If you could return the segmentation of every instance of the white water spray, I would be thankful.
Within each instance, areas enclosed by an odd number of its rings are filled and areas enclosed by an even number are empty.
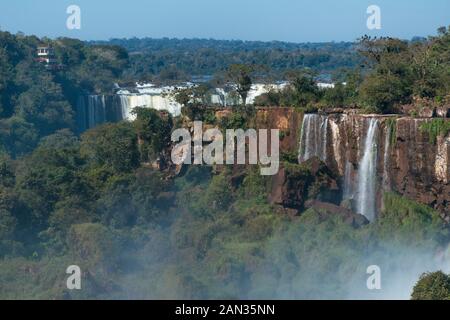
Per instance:
[[[372,118],[369,121],[369,126],[364,144],[364,151],[358,172],[358,187],[357,206],[358,212],[364,215],[368,220],[373,221],[376,215],[376,181],[377,157],[378,153],[377,148],[377,135],[379,124],[378,119]]]
[[[390,126],[388,124],[385,129],[385,139],[384,146],[383,167],[383,181],[382,183],[383,191],[389,191],[390,189],[390,179],[388,170],[389,166],[390,154],[389,155],[390,150],[391,134]]]
[[[299,163],[303,162],[315,156],[319,157],[324,163],[327,159],[327,144],[328,122],[328,117],[320,115],[314,114],[305,114],[302,125],[299,152]]]

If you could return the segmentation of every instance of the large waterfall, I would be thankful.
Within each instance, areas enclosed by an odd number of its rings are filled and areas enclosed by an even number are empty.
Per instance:
[[[122,88],[112,95],[90,95],[80,96],[77,105],[77,119],[78,131],[81,132],[107,122],[115,122],[123,120],[135,120],[135,115],[131,112],[137,107],[148,108],[167,111],[175,117],[181,115],[182,106],[174,100],[174,94],[178,89],[189,88],[196,85],[191,83],[187,83],[177,87],[173,86],[158,87],[152,84],[136,84],[136,86],[131,88]],[[210,91],[208,100],[212,105],[219,106],[232,106],[240,103],[240,97],[233,91],[227,92],[223,89],[219,88],[215,88]],[[261,84],[253,84],[248,94],[247,103],[250,104],[254,103],[256,97],[271,90],[279,90],[286,86],[286,83],[269,85]]]
[[[319,157],[322,161],[326,161],[327,157],[328,126],[328,117],[326,116],[314,114],[305,114],[302,125],[299,152],[299,162],[303,162],[315,156]]]
[[[378,147],[377,142],[379,123],[378,119],[374,118],[368,119],[369,124],[366,138],[364,144],[364,149],[358,172],[358,183],[357,206],[358,213],[362,214],[372,222],[376,216],[376,191],[377,165]]]
[[[137,107],[149,108],[157,110],[164,110],[169,112],[174,116],[178,116],[181,114],[181,110],[182,106],[178,103],[174,101],[172,97],[162,94],[153,94],[149,93],[145,94],[139,93],[129,93],[125,94],[119,94],[120,100],[121,101],[123,118],[125,120],[134,120],[135,116],[132,114],[132,110]]]
[[[79,132],[83,132],[96,126],[109,122],[117,122],[123,120],[134,120],[135,116],[132,112],[134,108],[139,107],[150,108],[158,110],[165,110],[169,112],[174,116],[181,115],[181,106],[168,97],[161,95],[129,93],[122,93],[114,95],[93,95],[79,96],[77,104],[77,126]]]
[[[122,120],[121,104],[115,96],[95,95],[89,95],[85,96],[79,96],[77,103],[77,123],[78,131],[81,132],[107,122],[116,122]]]
[[[383,168],[385,176],[383,185],[377,185],[377,170],[379,141],[385,132],[380,130],[380,121],[378,117],[359,116],[350,122],[346,116],[328,119],[328,116],[316,114],[306,114],[303,119],[300,138],[299,161],[301,163],[313,157],[318,157],[332,168],[342,167],[343,199],[354,199],[353,210],[365,216],[368,220],[373,221],[377,215],[379,197],[377,195],[378,190],[389,184],[388,165],[390,154],[390,134],[385,134]],[[340,126],[341,134],[333,136],[333,127]],[[328,148],[328,141],[333,142],[333,148]],[[347,140],[333,141],[337,138]]]

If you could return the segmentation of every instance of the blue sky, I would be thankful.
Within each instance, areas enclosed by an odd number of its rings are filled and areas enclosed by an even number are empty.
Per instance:
[[[66,36],[90,40],[98,40],[127,37],[151,37],[204,38],[302,42],[343,41],[354,40],[363,34],[376,35],[386,35],[409,39],[414,36],[425,36],[434,34],[439,26],[450,25],[450,0],[126,0],[2,0],[0,4],[0,28],[14,33],[20,31],[25,33],[51,37]],[[367,15],[366,10],[372,3],[381,7],[382,29],[378,31],[369,31],[366,26]],[[66,25],[66,8],[73,3],[81,8],[81,30],[67,30]]]

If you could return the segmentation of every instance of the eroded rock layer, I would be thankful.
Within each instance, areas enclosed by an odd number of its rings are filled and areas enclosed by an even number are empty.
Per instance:
[[[397,115],[363,115],[354,110],[341,110],[318,114],[305,114],[293,108],[258,108],[252,128],[281,129],[280,153],[296,153],[300,163],[313,159],[323,161],[338,182],[341,201],[354,212],[365,214],[370,221],[383,214],[382,197],[385,192],[396,192],[420,203],[426,204],[441,212],[443,217],[450,223],[450,136],[437,135],[434,140],[422,127],[424,123],[438,120],[434,118],[419,118]],[[299,196],[299,192],[287,189],[295,187],[297,182],[288,180],[284,170],[273,179],[273,193],[270,197],[272,202],[290,207],[304,207],[304,203],[308,199]],[[220,118],[232,112],[229,108],[216,111],[216,116]]]

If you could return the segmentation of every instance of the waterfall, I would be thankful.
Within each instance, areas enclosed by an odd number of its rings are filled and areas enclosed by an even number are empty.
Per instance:
[[[77,104],[77,120],[78,130],[81,132],[94,127],[107,121],[107,114],[106,101],[105,96],[91,95],[86,96],[79,96]]]
[[[328,122],[328,118],[329,117],[315,114],[305,114],[302,125],[300,142],[299,153],[299,163],[306,161],[311,158],[316,156],[320,158],[322,161],[326,161],[327,157],[327,142]]]
[[[77,103],[77,128],[80,133],[97,126],[109,122],[117,122],[123,119],[122,110],[122,102],[116,96],[94,95],[88,95],[86,96],[79,96]]]
[[[390,181],[388,169],[389,169],[389,161],[390,157],[389,157],[391,137],[391,131],[389,123],[386,125],[385,132],[384,152],[383,159],[383,178],[382,187],[383,191],[389,191],[390,189]]]
[[[129,97],[130,96],[124,95],[119,95],[120,102],[121,116],[123,120],[131,120],[133,116],[131,112],[132,110],[132,108],[130,108]]]
[[[346,161],[344,178],[343,191],[343,199],[352,199],[354,195],[353,189],[352,178],[352,164],[348,161]]]
[[[376,212],[376,178],[377,174],[376,170],[377,164],[377,136],[379,120],[372,117],[369,121],[369,126],[364,144],[364,149],[363,156],[361,160],[358,172],[358,187],[357,206],[358,212],[362,214],[371,221],[375,220]]]
[[[96,95],[89,95],[88,98],[88,119],[87,126],[88,128],[92,128],[100,124],[102,124],[106,122],[106,107],[105,98],[102,94],[102,96]]]
[[[136,107],[149,108],[157,110],[163,110],[167,111],[173,115],[173,116],[177,116],[181,115],[181,105],[173,100],[172,98],[162,93],[121,93],[119,95],[121,103],[122,115],[123,120],[129,120],[131,121],[135,119],[135,115],[130,112]]]

